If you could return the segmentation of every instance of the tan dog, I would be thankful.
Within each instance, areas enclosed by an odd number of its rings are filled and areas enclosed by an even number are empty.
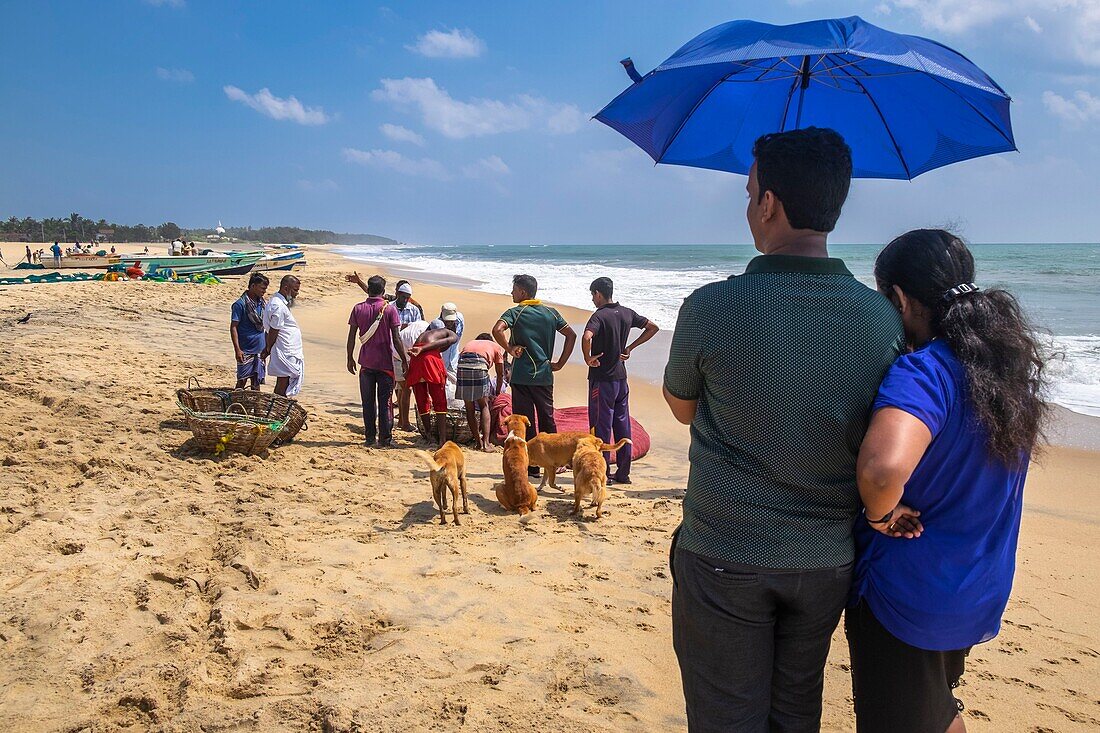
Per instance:
[[[521,519],[535,508],[537,501],[537,492],[528,479],[528,469],[529,465],[528,444],[525,438],[527,425],[531,424],[525,416],[514,414],[504,419],[504,425],[508,431],[504,444],[502,463],[504,481],[494,486],[497,498],[502,507],[509,511],[519,511]]]
[[[557,469],[570,464],[576,451],[579,441],[589,436],[589,432],[574,431],[558,433],[540,433],[528,442],[529,459],[530,465],[542,467],[542,477],[539,487],[539,491],[549,483],[551,487],[560,490],[556,482]]]
[[[613,445],[608,445],[594,435],[587,435],[579,441],[572,459],[574,482],[574,505],[570,514],[582,513],[581,502],[585,496],[591,495],[591,506],[596,506],[596,519],[602,517],[602,504],[607,498],[607,465],[602,452],[616,451],[631,443],[630,439],[623,438]]]
[[[464,455],[460,447],[452,441],[447,441],[434,455],[422,450],[417,452],[429,467],[433,497],[439,508],[440,514],[440,524],[446,524],[447,496],[448,489],[452,498],[452,512],[455,525],[460,525],[457,508],[459,492],[461,490],[463,509],[463,514],[469,514],[468,506],[467,483]]]

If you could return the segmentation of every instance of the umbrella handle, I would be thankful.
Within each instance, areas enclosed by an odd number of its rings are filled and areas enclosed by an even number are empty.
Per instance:
[[[635,67],[634,63],[630,57],[621,60],[620,62],[633,82],[636,83],[642,81],[642,77]]]

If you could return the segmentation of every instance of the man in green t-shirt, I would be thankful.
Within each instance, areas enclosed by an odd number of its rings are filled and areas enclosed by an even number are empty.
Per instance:
[[[492,330],[494,338],[513,359],[511,381],[514,413],[526,416],[530,422],[526,437],[531,440],[537,432],[554,433],[553,373],[558,371],[567,363],[575,344],[576,334],[557,311],[536,299],[537,281],[533,276],[522,274],[513,277],[512,299],[517,305],[504,312]],[[564,336],[564,346],[558,361],[551,362],[557,332]],[[532,467],[529,472],[533,477],[539,475],[538,467]]]

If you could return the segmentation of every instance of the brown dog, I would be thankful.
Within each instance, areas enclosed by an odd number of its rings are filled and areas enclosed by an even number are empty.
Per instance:
[[[557,468],[570,464],[576,451],[579,441],[589,436],[590,432],[573,431],[558,433],[540,433],[528,442],[529,464],[542,467],[542,477],[538,490],[544,488],[548,482],[551,487],[560,490],[556,482]]]
[[[615,451],[632,442],[624,437],[613,445],[608,445],[594,435],[587,435],[578,442],[572,461],[574,480],[574,505],[570,514],[582,513],[581,502],[585,496],[591,495],[591,506],[596,506],[596,519],[602,517],[602,504],[607,498],[607,465],[602,452]]]
[[[502,463],[504,481],[494,486],[497,498],[502,507],[509,511],[519,511],[521,519],[535,508],[537,501],[537,492],[528,479],[529,458],[527,441],[525,440],[526,428],[530,423],[524,415],[513,414],[504,419],[504,425],[508,431],[504,444]]]
[[[461,490],[463,509],[463,514],[469,514],[468,506],[467,485],[464,456],[460,447],[452,441],[448,441],[433,454],[421,450],[417,452],[429,466],[433,497],[439,508],[440,514],[440,524],[446,524],[447,496],[448,489],[452,498],[452,512],[455,525],[460,525],[457,508],[459,492]]]

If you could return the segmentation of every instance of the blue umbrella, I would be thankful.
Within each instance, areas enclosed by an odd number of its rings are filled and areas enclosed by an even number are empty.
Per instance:
[[[643,79],[628,58],[622,62],[635,82],[595,116],[645,150],[657,162],[748,174],[753,143],[762,134],[814,126],[832,128],[845,137],[852,149],[854,176],[864,178],[910,179],[933,169],[970,158],[1016,150],[1009,114],[1010,98],[988,75],[959,53],[934,41],[884,30],[856,17],[779,26],[744,20],[721,24],[695,37]]]

